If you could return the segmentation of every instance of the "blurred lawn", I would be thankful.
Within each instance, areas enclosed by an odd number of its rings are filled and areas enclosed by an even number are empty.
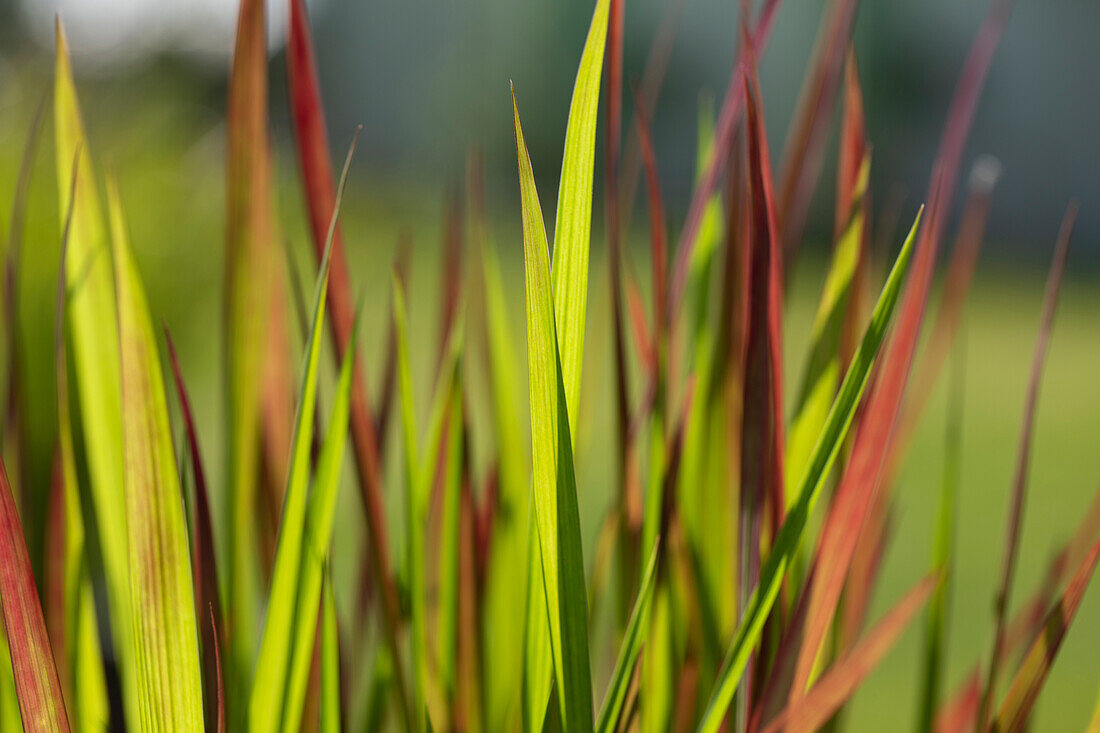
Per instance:
[[[156,318],[161,315],[175,337],[193,398],[203,447],[216,493],[221,488],[221,282],[224,230],[223,137],[217,100],[206,106],[187,90],[166,82],[160,76],[138,77],[125,84],[80,83],[98,176],[113,170],[128,212],[135,253]],[[993,588],[1000,568],[1005,517],[1028,370],[1038,322],[1044,272],[982,264],[965,316],[967,370],[956,568],[950,625],[948,686],[957,684],[990,647]],[[1015,602],[1021,601],[1037,583],[1055,547],[1070,535],[1097,487],[1100,471],[1097,443],[1100,347],[1095,325],[1100,311],[1094,275],[1074,276],[1072,256],[1041,395]],[[420,410],[425,410],[437,351],[438,248],[443,197],[442,184],[397,186],[372,179],[370,151],[363,151],[354,168],[343,223],[355,288],[365,294],[362,338],[370,377],[377,386],[388,315],[388,282],[395,241],[406,231],[415,245],[410,300],[414,379]],[[52,366],[53,303],[58,253],[58,222],[51,122],[47,119],[33,181],[21,286],[21,313],[28,345],[24,356],[31,455],[30,488],[44,500],[56,421]],[[596,223],[590,284],[587,347],[577,458],[586,557],[591,563],[595,537],[613,485],[605,439],[612,434],[610,346],[602,225]],[[928,407],[900,479],[894,537],[872,611],[875,618],[927,571],[942,461],[946,408],[943,382]],[[1100,678],[1095,656],[1100,646],[1100,591],[1092,588],[1037,706],[1035,730],[1079,730],[1091,712]],[[860,691],[849,717],[852,730],[881,730],[885,722],[914,721],[921,629],[914,625]],[[13,187],[30,110],[46,79],[21,78],[0,93],[0,222],[6,230]],[[511,189],[489,192],[494,204],[493,234],[502,256],[515,340],[522,350],[522,280],[516,195]],[[788,384],[800,373],[806,336],[820,287],[822,261],[810,259],[798,270],[786,316]],[[306,273],[311,273],[293,157],[281,150],[277,162],[279,227]],[[359,503],[354,491],[343,491],[334,548],[351,548],[336,555],[338,587],[351,588],[351,565],[361,544]],[[475,406],[473,440],[480,472],[493,451],[486,427],[484,361],[480,352],[465,373]],[[391,439],[389,492],[394,548],[400,548],[401,508]],[[609,662],[606,644],[594,645],[597,679]],[[1050,250],[1058,222],[1050,221],[1050,241],[1034,244],[1040,252]],[[987,245],[982,262],[997,262],[996,244]],[[646,273],[644,251],[635,247],[637,272]],[[348,135],[334,132],[333,144],[342,148]],[[459,160],[450,177],[462,174]]]

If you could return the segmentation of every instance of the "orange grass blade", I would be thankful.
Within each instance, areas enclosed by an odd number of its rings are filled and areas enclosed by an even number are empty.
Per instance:
[[[889,650],[930,595],[939,579],[935,574],[925,578],[914,588],[849,652],[829,669],[806,695],[783,711],[764,729],[764,733],[778,733],[783,730],[792,733],[817,730],[851,697],[865,677],[870,673]]]
[[[972,729],[977,715],[981,699],[981,680],[979,671],[975,668],[956,695],[946,703],[940,707],[937,713],[933,730],[937,733],[963,733]]]
[[[1032,708],[1041,690],[1054,659],[1083,598],[1100,554],[1100,540],[1094,545],[1077,570],[1060,600],[1047,615],[1043,632],[1031,647],[1013,681],[997,715],[990,725],[990,730],[999,733],[1015,733],[1025,728]]]

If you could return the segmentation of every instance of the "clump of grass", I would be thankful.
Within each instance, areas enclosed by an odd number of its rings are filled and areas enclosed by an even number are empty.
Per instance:
[[[512,90],[524,271],[526,354],[513,343],[503,273],[486,218],[480,158],[471,154],[465,198],[450,198],[434,392],[423,431],[415,404],[409,310],[424,304],[395,266],[381,394],[371,405],[339,215],[356,141],[334,181],[308,16],[302,0],[289,0],[288,94],[316,272],[308,305],[276,232],[267,113],[268,83],[263,1],[241,0],[227,108],[225,359],[226,472],[209,485],[183,372],[170,336],[165,338],[188,453],[177,452],[159,339],[116,189],[107,178],[106,223],[59,20],[54,114],[61,228],[55,360],[59,424],[55,481],[50,491],[14,491],[0,463],[0,600],[12,672],[0,684],[19,704],[3,721],[30,730],[338,730],[345,726],[415,730],[674,730],[801,731],[840,727],[846,703],[927,603],[917,729],[944,731],[1023,730],[1100,556],[1100,503],[1088,512],[1036,595],[1010,616],[1024,510],[1033,419],[1077,207],[1071,204],[1057,241],[1029,385],[990,652],[957,691],[942,690],[954,541],[963,399],[955,389],[930,572],[873,625],[866,619],[885,546],[898,465],[954,341],[980,247],[995,173],[983,162],[973,179],[937,320],[924,325],[971,119],[1012,2],[994,0],[961,73],[927,191],[881,283],[875,283],[869,223],[874,179],[852,32],[858,2],[831,4],[774,179],[756,65],[769,39],[780,0],[766,1],[754,20],[744,17],[736,64],[718,114],[702,104],[696,183],[685,222],[671,238],[650,126],[670,33],[663,29],[634,100],[634,122],[622,146],[624,1],[596,0],[569,108],[551,247],[519,116],[524,90]],[[604,152],[615,397],[614,434],[588,437],[615,462],[613,497],[593,558],[584,559],[577,465],[581,428],[594,418],[581,398],[600,103],[606,108]],[[809,355],[788,414],[783,382],[785,301],[837,105],[841,111],[833,248],[810,333]],[[332,539],[345,447],[350,437],[368,542],[357,590],[334,583],[329,562],[353,556]],[[40,106],[26,143],[5,267],[9,355],[20,348],[14,295],[27,187],[42,115]],[[645,173],[653,287],[649,307],[622,250],[638,178]],[[50,504],[46,577],[37,583],[19,515],[47,496]],[[32,409],[11,356],[3,437],[19,450],[17,411]],[[477,348],[485,348],[490,425],[476,425],[471,380]],[[322,405],[324,332],[332,337],[338,364],[330,405]],[[516,374],[526,359],[531,442],[528,462]],[[304,343],[297,391],[286,329],[297,319]],[[399,464],[386,467],[383,441],[399,419]],[[399,496],[405,522],[391,535],[384,492]],[[474,465],[474,440],[493,445],[490,467]],[[609,647],[614,663],[606,672],[593,666],[593,650]],[[211,501],[224,501],[226,526],[215,532]],[[610,620],[610,634],[596,632],[597,609]]]

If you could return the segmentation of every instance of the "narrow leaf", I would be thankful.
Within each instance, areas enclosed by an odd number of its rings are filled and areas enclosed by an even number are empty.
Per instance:
[[[596,725],[596,732],[601,733],[610,733],[618,728],[625,698],[642,645],[643,632],[647,625],[646,621],[654,590],[659,545],[655,544],[651,552],[622,640]]]
[[[762,569],[759,583],[746,604],[743,619],[729,646],[724,664],[700,725],[700,730],[712,733],[718,729],[731,702],[752,650],[760,639],[764,623],[776,600],[780,586],[800,541],[810,513],[815,505],[847,433],[897,301],[902,281],[907,271],[920,218],[918,213],[875,307],[868,328],[848,370],[796,492],[797,498],[778,534]]]
[[[1018,450],[1009,512],[1002,572],[995,601],[995,629],[994,644],[983,693],[983,700],[978,724],[984,727],[995,699],[1000,662],[1005,652],[1007,607],[1010,602],[1014,583],[1020,533],[1022,526],[1032,447],[1032,437],[1042,377],[1057,308],[1059,294],[1078,208],[1076,202],[1071,202],[1063,218],[1045,288],[1039,333],[1034,350],[1023,416],[1023,423]]]
[[[74,207],[65,264],[66,282],[69,289],[67,326],[73,349],[73,360],[92,505],[100,541],[107,591],[111,632],[120,665],[126,723],[131,728],[139,727],[136,676],[132,655],[125,652],[131,648],[130,572],[126,533],[126,509],[122,487],[124,482],[119,354],[115,289],[107,228],[103,221],[87,139],[83,128],[64,31],[59,17],[56,26],[57,46],[54,97],[55,150],[60,212]],[[80,174],[70,195],[70,166],[78,155]]]
[[[162,374],[149,310],[141,280],[131,256],[122,209],[113,185],[107,188],[114,253],[121,362],[125,464],[125,488],[134,646],[141,727],[148,731],[203,731],[201,671],[187,527]]]
[[[340,668],[338,626],[331,578],[326,578],[323,586],[322,609],[321,689],[321,710],[320,729],[321,733],[338,733],[342,730],[340,707]]]
[[[597,0],[577,74],[567,124],[555,224],[553,258],[553,304],[565,397],[568,408],[569,425],[577,425],[586,310],[593,175],[599,91],[609,14],[609,0]]]
[[[530,402],[532,422],[533,492],[552,653],[563,729],[589,731],[594,723],[588,649],[586,595],[568,404],[559,352],[545,230],[531,166],[513,96],[514,120],[523,217]],[[571,276],[558,270],[556,278]],[[571,328],[580,325],[574,319]]]
[[[793,733],[818,730],[851,696],[865,677],[874,669],[931,594],[939,579],[933,575],[926,578],[913,589],[845,656],[837,660],[807,694],[783,712],[764,729],[764,733],[777,733],[783,730]]]
[[[1035,641],[1022,662],[996,717],[990,725],[990,730],[999,733],[1020,731],[1025,728],[1032,708],[1046,680],[1047,675],[1068,629],[1074,618],[1095,568],[1100,551],[1100,542],[1097,542],[1080,565],[1060,600],[1047,615],[1043,632]]]
[[[287,48],[287,74],[293,130],[309,213],[314,253],[320,264],[331,240],[330,291],[328,299],[329,319],[338,359],[345,356],[351,336],[353,320],[350,278],[339,227],[330,230],[339,195],[333,188],[333,174],[313,44],[304,0],[288,0],[290,8]],[[386,639],[390,647],[396,693],[401,703],[402,717],[408,722],[408,695],[398,637],[400,609],[392,567],[383,500],[378,438],[368,401],[362,360],[355,354],[350,421],[354,453],[362,501],[366,514],[371,574],[381,598]]]
[[[211,623],[202,625],[201,637],[205,695],[208,729],[216,724],[216,716],[220,713],[213,698],[218,689],[220,647],[224,646],[224,639],[215,638],[215,632],[222,628],[220,608],[221,604],[210,507],[206,479],[190,402],[171,335],[165,327],[165,337],[179,403],[184,422],[194,483],[194,510],[191,549],[191,557],[195,575],[194,603],[199,612],[206,607],[212,616]]]
[[[319,271],[314,293],[312,323],[308,341],[299,397],[288,483],[285,493],[275,566],[272,579],[268,607],[249,705],[249,724],[252,731],[271,731],[277,728],[282,709],[271,702],[284,700],[291,649],[291,634],[299,579],[306,508],[306,499],[320,354],[320,342],[324,321],[324,306],[328,285],[329,260],[325,258]],[[339,205],[355,148],[358,131],[351,144],[341,178],[329,231],[330,244],[339,215]]]

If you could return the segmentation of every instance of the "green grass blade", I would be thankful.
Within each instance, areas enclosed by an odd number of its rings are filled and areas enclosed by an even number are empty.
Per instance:
[[[896,305],[902,282],[907,271],[920,218],[919,212],[881,292],[864,336],[849,368],[797,487],[795,501],[775,540],[761,571],[759,584],[748,600],[739,626],[729,646],[723,667],[698,730],[713,733],[718,729],[732,700],[750,655],[760,638],[764,623],[777,597],[782,580],[798,547],[809,516],[819,496],[847,433],[870,374],[875,358]]]
[[[570,425],[576,426],[580,389],[586,309],[596,128],[601,76],[609,13],[609,0],[597,0],[576,78],[567,124],[554,235],[553,267],[553,303],[564,388]]]
[[[583,731],[593,729],[593,712],[587,634],[587,603],[568,409],[557,340],[545,230],[530,162],[513,95],[513,107],[523,218],[529,379],[532,425],[533,489],[552,653],[563,729]]]
[[[623,637],[605,697],[597,720],[596,729],[597,733],[610,733],[618,727],[620,716],[628,687],[642,646],[643,632],[647,625],[647,618],[655,584],[657,557],[660,542],[653,548],[632,610]]]
[[[847,225],[834,249],[821,298],[811,329],[811,349],[796,404],[796,411],[789,430],[785,466],[785,483],[793,486],[800,476],[831,406],[840,374],[839,346],[851,289],[859,262],[865,215],[863,201],[869,179],[870,157],[865,155],[852,194],[852,203]]]
[[[320,720],[320,733],[340,733],[341,729],[340,696],[340,665],[338,627],[331,578],[326,578],[323,586],[322,607],[321,687]]]
[[[424,457],[434,459],[436,455],[444,464],[442,499],[443,504],[437,562],[438,574],[438,613],[436,635],[436,659],[440,677],[440,686],[447,699],[453,699],[456,681],[458,592],[459,588],[459,524],[463,442],[463,415],[461,382],[457,373],[458,361],[455,357],[454,344],[462,342],[460,338],[452,340],[450,363],[451,378],[447,392],[447,419],[446,440],[441,450]],[[435,460],[429,460],[423,468],[427,476]],[[452,336],[463,330],[461,320],[451,332]]]
[[[928,604],[925,638],[919,731],[932,731],[942,691],[942,681],[946,662],[945,657],[954,548],[955,522],[960,465],[960,457],[963,433],[962,429],[963,391],[965,380],[965,344],[960,344],[955,360],[950,401],[944,463],[933,548],[932,569],[940,577]]]
[[[312,489],[308,500],[298,582],[294,623],[294,645],[289,668],[282,723],[283,731],[295,731],[300,729],[312,662],[323,579],[323,569],[331,539],[349,423],[356,335],[354,330],[342,363],[330,420],[317,462]]]
[[[529,483],[522,428],[517,408],[517,379],[513,366],[517,353],[513,344],[498,259],[495,251],[483,238],[482,254],[493,428],[497,448],[498,502],[491,540],[484,601],[483,634],[485,659],[487,724],[494,730],[513,728],[519,700],[517,681],[522,679],[522,656],[515,651],[523,647],[525,626],[515,609],[524,607],[528,570],[526,544],[528,539]]]
[[[64,330],[68,288],[66,263],[71,231],[74,198],[70,197],[70,205],[63,231],[62,249],[55,314],[55,366],[57,389],[59,479],[62,483],[60,497],[63,504],[64,562],[64,639],[68,640],[66,652],[68,665],[61,668],[69,677],[61,682],[68,693],[72,717],[79,731],[107,730],[109,712],[94,598],[86,553],[85,530],[78,480],[70,407]],[[72,187],[77,184],[74,174]]]
[[[93,168],[79,108],[64,30],[58,19],[54,97],[55,155],[58,167],[59,211],[64,212],[72,205],[73,211],[65,264],[67,285],[69,289],[67,322],[71,343],[81,426],[85,441],[91,501],[101,545],[112,635],[117,651],[128,727],[139,727],[135,672],[129,655],[121,652],[130,648],[131,624],[128,548],[126,542],[126,512],[123,494],[123,466],[119,350],[114,285],[107,230],[102,217]],[[71,164],[79,156],[80,175],[70,196]]]
[[[522,714],[523,732],[530,733],[542,730],[553,683],[553,656],[550,644],[550,634],[540,546],[535,509],[533,505],[529,511],[527,538],[528,544],[526,555],[526,587],[524,633],[524,661],[522,699]]]
[[[204,726],[199,652],[187,523],[155,336],[143,287],[131,255],[121,207],[113,185],[107,188],[115,262],[123,412],[127,541],[129,548],[131,601],[133,612],[133,649],[142,731],[202,731]]]
[[[326,253],[319,271],[314,293],[312,321],[299,396],[290,467],[285,495],[266,619],[249,704],[249,729],[253,731],[272,731],[277,729],[283,707],[271,702],[284,699],[287,683],[296,595],[299,584],[309,471],[309,455],[312,438],[321,345],[324,322],[329,260]],[[353,138],[341,177],[329,232],[327,253],[331,251],[331,241],[339,215],[342,197],[356,142]]]

